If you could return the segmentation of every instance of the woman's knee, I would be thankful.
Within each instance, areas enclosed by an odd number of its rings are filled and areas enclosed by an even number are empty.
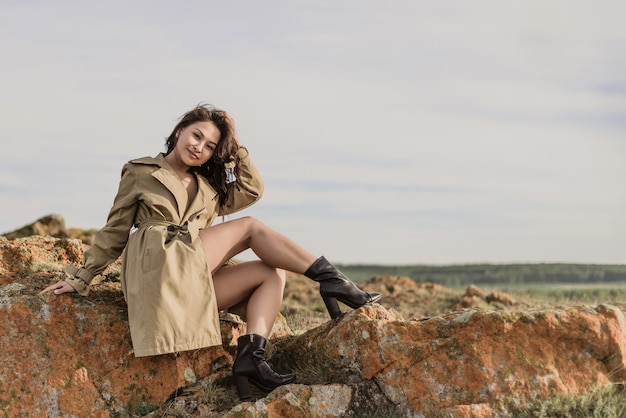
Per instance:
[[[250,235],[254,235],[266,231],[268,228],[262,221],[257,218],[250,216],[246,216],[239,219],[245,223],[247,229]]]
[[[267,277],[267,280],[271,281],[275,286],[284,289],[286,285],[286,271],[279,268],[275,268],[268,266],[270,271]]]
[[[276,272],[278,279],[279,282],[282,288],[284,289],[286,285],[286,271],[282,269],[276,268]]]
[[[260,277],[262,277],[262,281],[266,282],[270,282],[282,288],[284,288],[286,284],[286,277],[287,275],[285,270],[280,268],[273,267],[266,264],[260,260],[255,260],[248,263],[258,266],[261,270],[259,270]]]

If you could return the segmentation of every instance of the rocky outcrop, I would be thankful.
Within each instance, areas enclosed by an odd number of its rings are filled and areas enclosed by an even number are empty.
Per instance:
[[[3,367],[0,376],[0,410],[9,416],[49,417],[74,416],[107,416],[111,413],[133,414],[138,411],[155,409],[180,390],[204,378],[223,379],[230,374],[235,341],[245,330],[245,325],[238,316],[225,313],[221,322],[223,345],[199,350],[160,356],[135,358],[130,343],[126,307],[119,283],[114,278],[119,275],[120,261],[110,266],[101,278],[96,279],[90,296],[38,294],[48,285],[64,277],[63,266],[71,263],[78,264],[86,247],[81,241],[38,236],[12,240],[0,238],[0,357]],[[288,336],[292,334],[281,315],[277,321],[271,338]]]
[[[507,416],[507,407],[560,394],[574,395],[626,380],[626,321],[621,310],[611,305],[550,307],[545,309],[467,309],[429,316],[403,316],[387,305],[369,305],[295,335],[281,316],[275,328],[268,351],[272,365],[279,371],[295,370],[298,376],[295,384],[284,386],[267,395],[258,393],[255,402],[238,403],[230,377],[236,339],[246,328],[238,314],[224,314],[222,321],[223,346],[163,356],[135,358],[131,348],[124,300],[117,280],[120,263],[113,263],[95,283],[89,297],[40,295],[39,291],[63,276],[63,265],[80,262],[85,246],[80,240],[33,237],[10,240],[0,238],[0,335],[0,416],[58,417],[87,416],[191,416],[264,417],[285,416],[338,417],[377,409],[398,412],[405,416],[494,417]],[[363,287],[385,287],[389,297],[406,298],[409,293],[425,298],[436,294],[436,285],[414,285],[401,278],[392,281],[375,279]],[[452,290],[441,288],[445,300],[460,299]],[[486,298],[474,288],[468,296]],[[401,281],[410,291],[401,292]]]
[[[232,359],[230,354],[221,346],[190,352],[147,358],[135,358],[130,346],[126,314],[122,301],[116,304],[105,304],[96,300],[80,300],[74,297],[41,297],[20,295],[23,284],[4,285],[0,303],[3,319],[0,323],[0,343],[3,368],[0,377],[0,404],[9,416],[51,417],[70,416],[106,416],[115,411],[132,412],[146,405],[158,406],[182,387],[201,377],[228,373]]]
[[[75,228],[66,228],[65,220],[63,216],[59,214],[49,214],[29,224],[10,232],[4,233],[0,235],[8,239],[23,238],[33,236],[49,236],[57,238],[70,238],[79,239],[90,246],[93,242],[93,238],[96,232],[94,229],[86,230]]]
[[[64,217],[58,214],[49,214],[35,221],[16,230],[2,234],[4,236],[9,239],[21,238],[36,235],[57,237],[58,238],[65,238],[69,237],[66,229]]]
[[[468,311],[410,321],[400,320],[381,307],[374,305],[354,311],[337,320],[290,339],[281,351],[280,360],[283,366],[314,370],[329,382],[353,385],[366,381],[376,382],[372,388],[381,391],[385,398],[408,416],[445,411],[461,417],[467,409],[488,411],[484,416],[504,412],[505,405],[522,404],[538,398],[546,398],[559,394],[572,395],[586,393],[596,386],[624,381],[626,377],[626,332],[624,316],[619,309],[608,305],[552,308],[544,310],[517,312],[486,312]]]

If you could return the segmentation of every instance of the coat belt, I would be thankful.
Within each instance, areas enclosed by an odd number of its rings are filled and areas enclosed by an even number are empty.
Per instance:
[[[138,229],[151,226],[162,226],[166,227],[167,235],[166,243],[170,241],[174,238],[179,238],[184,240],[184,237],[189,237],[189,242],[193,242],[198,237],[200,229],[194,222],[186,221],[181,225],[178,225],[172,222],[164,221],[146,220],[137,225]]]

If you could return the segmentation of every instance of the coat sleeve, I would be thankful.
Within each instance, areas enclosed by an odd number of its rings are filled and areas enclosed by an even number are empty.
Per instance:
[[[135,186],[137,177],[133,163],[128,163],[123,168],[118,191],[104,227],[98,231],[94,238],[93,245],[84,253],[84,265],[79,269],[70,267],[66,270],[75,277],[67,280],[79,294],[84,295],[88,294],[88,287],[94,276],[98,275],[121,255],[127,243],[131,228],[133,224],[139,198],[139,192]]]
[[[264,183],[258,171],[253,164],[250,158],[248,151],[244,146],[238,149],[237,155],[241,162],[241,167],[239,179],[242,183],[236,182],[230,183],[229,197],[226,203],[219,212],[219,216],[231,214],[250,206],[261,198],[264,188]]]

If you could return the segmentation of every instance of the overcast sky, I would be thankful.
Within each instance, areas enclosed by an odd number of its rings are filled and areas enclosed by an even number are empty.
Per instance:
[[[316,253],[341,263],[418,264],[548,262],[625,263],[626,254],[626,1],[385,1],[376,0],[290,1],[22,1],[4,0],[0,17],[0,122],[3,147],[0,156],[0,233],[8,232],[53,212],[63,215],[68,227],[97,228],[103,227],[117,188],[122,165],[131,158],[157,154],[180,115],[202,101],[228,110],[237,121],[239,134],[264,178],[267,187],[261,202],[237,215],[253,215]]]

